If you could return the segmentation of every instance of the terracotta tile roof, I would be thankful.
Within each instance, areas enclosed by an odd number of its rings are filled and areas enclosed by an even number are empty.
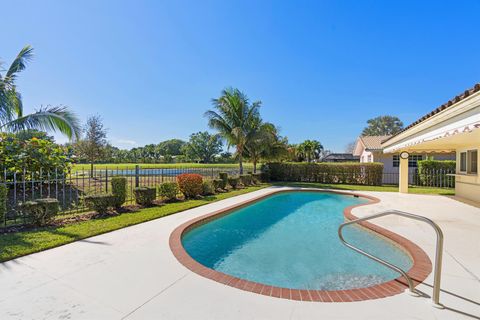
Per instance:
[[[395,136],[407,130],[424,121],[438,113],[446,109],[451,107],[457,103],[468,97],[473,94],[480,91],[480,83],[476,83],[472,88],[466,90],[462,93],[456,96],[452,99],[438,107],[434,110],[420,118],[406,127],[401,131],[385,140],[385,141],[389,140]]]
[[[359,140],[360,139],[364,145],[366,150],[381,150],[383,149],[381,145],[383,141],[387,140],[392,136],[388,135],[383,135],[381,136],[360,136]]]

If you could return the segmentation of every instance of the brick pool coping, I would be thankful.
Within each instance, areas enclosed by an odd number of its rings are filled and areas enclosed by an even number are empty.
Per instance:
[[[235,210],[263,199],[274,194],[293,191],[298,192],[306,191],[325,192],[362,197],[371,200],[367,203],[351,206],[344,209],[344,217],[349,220],[358,218],[351,213],[354,208],[381,202],[378,198],[363,194],[317,189],[289,189],[287,190],[276,190],[262,195],[193,219],[182,224],[175,229],[170,236],[169,243],[171,250],[178,261],[190,270],[204,277],[232,287],[251,292],[268,296],[299,301],[330,302],[351,302],[383,298],[402,293],[408,288],[405,280],[401,277],[383,283],[368,287],[344,290],[314,290],[282,288],[246,280],[225,274],[204,266],[192,258],[185,250],[182,244],[182,236],[191,229],[227,214]],[[409,240],[395,233],[368,222],[360,222],[361,226],[379,234],[399,247],[409,254],[413,262],[411,269],[407,273],[414,282],[415,286],[424,281],[432,270],[432,264],[427,254],[418,246]]]

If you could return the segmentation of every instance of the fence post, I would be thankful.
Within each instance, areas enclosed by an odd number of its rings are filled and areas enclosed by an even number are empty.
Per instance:
[[[106,166],[105,171],[105,179],[106,185],[105,190],[107,194],[108,192],[108,169]]]
[[[135,187],[139,187],[139,172],[140,174],[139,170],[140,172],[139,168],[140,169],[139,165],[136,165],[135,168]]]

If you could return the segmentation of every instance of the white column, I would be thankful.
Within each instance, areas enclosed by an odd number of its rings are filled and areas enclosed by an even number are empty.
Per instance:
[[[399,171],[399,192],[402,193],[408,193],[409,174],[408,171],[409,170],[408,163],[408,158],[406,159],[401,158],[403,157],[398,157],[400,158]]]

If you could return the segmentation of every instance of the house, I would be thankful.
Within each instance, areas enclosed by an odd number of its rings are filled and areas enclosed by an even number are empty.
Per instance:
[[[324,162],[359,162],[359,157],[349,153],[330,153],[321,160]]]
[[[399,192],[408,192],[409,161],[411,155],[442,152],[456,152],[455,194],[458,197],[480,203],[480,179],[478,172],[480,141],[480,82],[472,88],[465,91],[451,100],[440,106],[411,124],[399,133],[382,141],[381,146],[384,153],[392,156],[399,155]]]
[[[360,162],[364,163],[369,162],[380,162],[384,164],[383,184],[398,184],[399,180],[399,164],[400,162],[399,155],[395,153],[384,153],[382,143],[392,137],[390,136],[360,136],[357,140],[354,148],[353,155],[360,157]],[[439,151],[426,152],[417,152],[409,155],[408,164],[409,168],[416,168],[418,160],[425,160],[427,156],[436,160],[455,160],[455,153],[450,151]],[[415,171],[412,169],[409,176],[409,182],[412,183],[414,178]]]

